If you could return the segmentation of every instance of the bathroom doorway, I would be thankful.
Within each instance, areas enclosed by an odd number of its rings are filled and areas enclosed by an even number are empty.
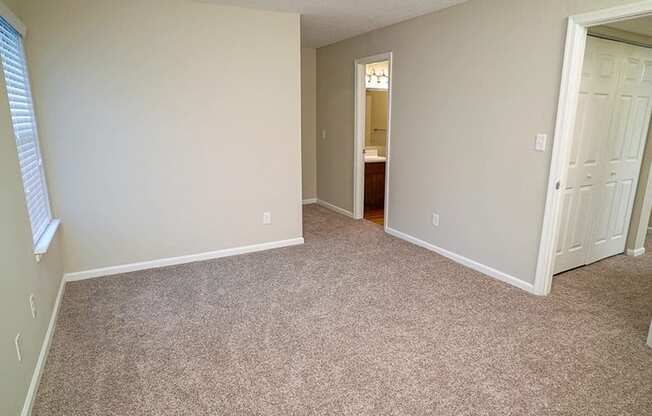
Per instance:
[[[362,218],[383,226],[387,226],[387,210],[390,125],[391,99],[391,54],[385,54],[356,61],[357,76],[356,81],[356,135],[355,198],[354,214],[356,218]]]

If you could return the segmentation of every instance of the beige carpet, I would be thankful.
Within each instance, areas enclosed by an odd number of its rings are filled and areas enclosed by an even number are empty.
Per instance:
[[[34,415],[422,415],[652,415],[652,349],[644,345],[652,311],[652,254],[636,258],[620,256],[556,277],[551,297],[539,298],[496,281],[425,250],[384,234],[381,227],[366,221],[357,222],[313,205],[305,208],[305,245],[301,246],[68,284],[52,345],[34,409]]]

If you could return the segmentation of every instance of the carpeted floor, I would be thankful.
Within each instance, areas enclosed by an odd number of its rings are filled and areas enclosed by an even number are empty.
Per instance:
[[[652,254],[636,258],[619,256],[556,277],[551,297],[541,299],[499,282],[418,247],[384,234],[382,228],[368,221],[357,222],[316,206],[305,207],[305,245],[301,246],[68,284],[33,415],[413,415],[652,415],[652,350],[644,344],[652,315]]]

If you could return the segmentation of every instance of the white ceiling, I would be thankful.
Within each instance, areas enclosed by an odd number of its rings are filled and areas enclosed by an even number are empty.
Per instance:
[[[605,25],[606,26],[642,35],[651,36],[652,38],[652,16],[648,16],[625,21],[613,23]]]
[[[301,13],[302,17],[302,42],[304,47],[320,47],[405,20],[449,7],[468,0],[207,0],[213,3],[266,10]]]

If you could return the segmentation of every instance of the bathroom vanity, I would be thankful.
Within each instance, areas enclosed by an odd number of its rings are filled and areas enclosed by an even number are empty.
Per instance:
[[[365,160],[364,196],[364,200],[365,210],[374,209],[382,209],[384,206],[385,176],[386,162],[384,157],[377,157],[372,161]]]

